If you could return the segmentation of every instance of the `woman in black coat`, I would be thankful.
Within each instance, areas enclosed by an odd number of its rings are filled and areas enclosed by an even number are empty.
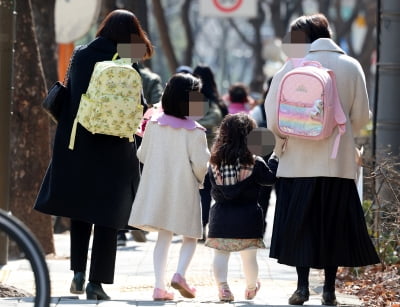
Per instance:
[[[56,131],[52,159],[43,181],[34,208],[43,213],[71,218],[71,269],[75,272],[70,289],[71,293],[81,294],[84,292],[85,274],[90,236],[94,224],[94,232],[88,285],[86,291],[87,299],[110,299],[102,288],[101,283],[113,284],[116,253],[116,239],[118,229],[124,228],[127,224],[139,179],[139,163],[136,156],[136,145],[125,138],[91,133],[78,124],[74,150],[68,149],[70,134],[80,101],[81,95],[86,92],[95,63],[101,61],[110,60],[117,51],[117,44],[131,43],[132,35],[137,35],[144,43],[146,51],[143,59],[151,58],[154,49],[135,15],[127,10],[115,10],[108,15],[100,26],[95,39],[88,44],[77,48],[73,56],[68,76],[67,88],[70,94],[70,101],[63,108]]]

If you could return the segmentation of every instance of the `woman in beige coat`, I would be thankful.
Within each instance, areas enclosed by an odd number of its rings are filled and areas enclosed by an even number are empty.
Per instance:
[[[153,255],[155,278],[154,300],[173,300],[173,292],[166,291],[165,282],[165,274],[169,247],[174,233],[184,236],[179,258],[177,270],[171,281],[172,287],[176,288],[185,297],[191,298],[195,297],[195,289],[187,285],[185,278],[185,274],[196,248],[197,239],[202,237],[201,207],[198,189],[202,185],[207,169],[207,164],[210,156],[206,139],[205,128],[196,122],[187,118],[190,92],[199,92],[201,85],[201,80],[189,74],[175,74],[169,81],[162,96],[162,112],[152,116],[146,126],[141,145],[137,152],[138,159],[144,164],[142,175],[128,224],[147,231],[158,231],[158,236]]]
[[[304,37],[305,40],[296,43],[311,44],[304,59],[317,61],[335,73],[338,91],[343,109],[347,119],[345,134],[341,138],[336,159],[331,158],[332,149],[337,130],[328,138],[320,141],[309,140],[292,137],[286,138],[277,130],[277,95],[279,83],[284,75],[293,68],[292,61],[288,61],[274,77],[265,104],[268,128],[272,130],[276,137],[275,153],[279,156],[280,161],[277,172],[278,182],[276,210],[271,244],[270,257],[278,259],[278,262],[296,267],[298,278],[297,289],[288,302],[292,305],[301,305],[309,299],[308,278],[310,268],[325,269],[325,281],[323,289],[322,303],[326,305],[336,305],[335,280],[338,266],[358,267],[378,263],[379,259],[368,235],[363,213],[355,182],[357,170],[355,159],[355,143],[354,138],[370,120],[369,104],[363,70],[358,62],[346,54],[331,38],[331,32],[326,17],[321,14],[300,17],[291,24],[292,38]]]

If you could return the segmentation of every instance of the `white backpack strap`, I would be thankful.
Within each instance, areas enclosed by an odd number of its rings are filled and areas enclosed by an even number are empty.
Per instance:
[[[74,148],[74,146],[76,135],[77,126],[78,122],[77,118],[75,118],[72,128],[70,138],[69,147],[67,147],[71,150],[75,149]]]

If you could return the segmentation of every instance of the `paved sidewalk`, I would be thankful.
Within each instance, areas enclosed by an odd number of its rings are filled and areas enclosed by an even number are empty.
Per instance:
[[[197,297],[193,299],[185,299],[175,290],[175,300],[171,302],[154,302],[151,297],[153,289],[154,278],[152,260],[152,254],[156,237],[155,233],[147,234],[147,243],[139,243],[128,239],[127,246],[118,248],[116,266],[115,281],[113,285],[104,285],[103,288],[112,299],[111,301],[94,301],[86,300],[84,295],[70,295],[69,290],[72,274],[69,269],[69,233],[55,235],[56,255],[46,258],[50,272],[52,291],[52,306],[62,307],[83,306],[87,307],[98,306],[106,307],[133,306],[220,306],[217,289],[214,283],[212,271],[212,250],[199,243],[186,277],[189,283],[197,288]],[[261,288],[255,299],[247,302],[244,298],[245,281],[241,268],[240,255],[234,252],[230,257],[228,281],[235,296],[235,300],[232,304],[224,303],[233,306],[287,306],[288,299],[296,287],[296,273],[293,267],[278,264],[274,259],[269,258],[269,249],[259,250],[258,259]],[[9,284],[34,294],[32,273],[26,260],[10,261],[10,263],[0,269],[0,283]],[[320,300],[322,289],[323,271],[311,270],[310,277],[310,287],[311,293],[310,300],[303,305],[307,306],[321,306]],[[176,267],[180,245],[180,237],[176,236],[171,246],[167,276],[172,276]],[[4,298],[0,300],[0,307],[26,307],[33,306],[32,299]],[[338,300],[341,306],[361,306],[361,302],[355,297],[337,293]],[[265,241],[269,245],[272,222],[273,208],[270,207]]]

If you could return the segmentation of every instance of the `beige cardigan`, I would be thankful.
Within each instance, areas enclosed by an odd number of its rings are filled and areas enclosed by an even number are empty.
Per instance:
[[[319,61],[324,66],[331,69],[335,72],[340,99],[347,118],[346,132],[341,138],[337,158],[332,160],[330,157],[337,130],[327,139],[320,141],[316,141],[293,138],[288,139],[286,147],[283,153],[284,140],[277,130],[277,94],[279,83],[285,73],[293,67],[289,60],[274,77],[265,102],[265,106],[268,128],[275,134],[276,140],[275,152],[280,157],[277,175],[279,177],[314,177],[323,176],[356,179],[357,167],[355,160],[355,145],[354,138],[369,121],[371,115],[367,93],[364,73],[358,61],[346,54],[333,40],[326,38],[321,38],[311,44],[309,53],[306,55],[306,59]]]

